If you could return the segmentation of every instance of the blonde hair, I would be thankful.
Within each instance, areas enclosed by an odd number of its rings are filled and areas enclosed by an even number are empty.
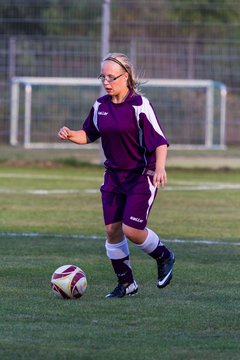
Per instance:
[[[140,94],[140,92],[138,89],[139,85],[140,87],[140,82],[135,73],[134,67],[130,60],[125,54],[121,53],[109,53],[109,54],[105,56],[102,62],[107,61],[112,61],[116,63],[122,67],[128,74],[128,80],[127,84],[128,88],[134,92],[136,94]]]

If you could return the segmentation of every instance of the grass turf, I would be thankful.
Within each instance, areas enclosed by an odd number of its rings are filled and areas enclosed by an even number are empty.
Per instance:
[[[173,279],[170,286],[160,291],[155,285],[157,267],[150,258],[130,244],[134,274],[139,284],[139,294],[135,297],[119,299],[105,299],[104,295],[116,285],[110,264],[105,255],[103,226],[99,193],[94,191],[101,183],[103,169],[83,166],[78,168],[65,167],[57,169],[21,168],[1,168],[0,179],[1,200],[0,211],[0,243],[1,263],[0,267],[1,285],[0,359],[126,359],[165,359],[234,360],[239,358],[239,261],[240,249],[238,245],[240,225],[238,219],[239,189],[201,191],[182,188],[178,181],[238,184],[239,173],[229,171],[227,175],[220,172],[190,171],[169,171],[169,186],[176,190],[159,192],[148,224],[164,238],[170,240],[166,244],[175,252],[177,259]],[[57,267],[67,263],[75,263],[86,271],[88,282],[86,294],[78,301],[56,300],[50,289],[50,277]],[[195,242],[199,239],[219,241],[218,245],[209,245]],[[193,241],[184,243],[173,242],[175,238]],[[71,236],[73,234],[83,234],[82,238]],[[74,188],[75,193],[62,192]]]

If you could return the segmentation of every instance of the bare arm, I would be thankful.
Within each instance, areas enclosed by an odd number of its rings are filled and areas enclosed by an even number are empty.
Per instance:
[[[156,166],[154,175],[153,180],[153,185],[158,188],[159,188],[161,184],[161,187],[164,187],[167,180],[167,176],[165,168],[166,164],[167,152],[167,145],[162,145],[156,148]]]
[[[62,140],[68,140],[78,144],[82,144],[83,145],[88,143],[89,142],[85,131],[83,130],[73,131],[75,130],[70,130],[69,128],[64,126],[64,127],[61,128],[58,133],[58,137]]]

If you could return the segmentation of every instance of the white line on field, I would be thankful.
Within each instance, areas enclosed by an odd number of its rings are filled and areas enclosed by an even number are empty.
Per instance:
[[[0,238],[22,237],[49,238],[54,238],[87,239],[101,240],[105,240],[106,238],[105,236],[93,235],[88,235],[74,234],[70,235],[60,234],[52,234],[25,232],[0,232]],[[185,243],[192,244],[198,244],[215,245],[236,246],[240,246],[240,242],[232,242],[212,240],[197,240],[177,239],[160,239],[164,242],[176,243],[185,244]]]
[[[240,190],[240,183],[219,182],[199,181],[190,181],[172,180],[166,185],[165,190],[170,191],[197,191],[220,190]],[[99,187],[103,181],[103,177],[85,176],[84,175],[78,176],[50,175],[33,174],[29,173],[22,174],[14,173],[0,173],[0,178],[9,178],[37,180],[39,179],[44,180],[61,180],[82,182],[84,181],[88,182],[91,181],[95,182],[99,182]],[[0,187],[0,193],[4,194],[14,194],[18,193],[38,195],[65,194],[87,193],[92,194],[99,192],[99,188],[81,189],[73,189],[69,188],[65,189],[56,189],[52,190],[44,189],[29,189],[21,190],[10,188]]]
[[[219,182],[201,181],[192,181],[170,180],[164,190],[171,191],[192,191],[196,190],[200,191],[205,190],[240,190],[240,183]],[[27,173],[22,174],[16,173],[9,173],[0,173],[0,178],[14,178],[18,179],[43,180],[61,180],[80,181],[78,182],[87,181],[99,182],[99,187],[102,182],[103,177],[97,176],[87,176],[83,175],[79,176],[61,175],[46,175]],[[86,189],[82,190],[78,189],[56,189],[52,190],[40,189],[30,189],[20,190],[9,188],[0,188],[0,193],[26,193],[38,195],[63,194],[72,194],[84,192],[89,193],[95,193],[99,191],[99,189]]]
[[[77,189],[60,189],[48,190],[44,189],[26,190],[21,190],[4,188],[0,188],[0,193],[3,194],[22,194],[41,195],[56,195],[61,194],[59,195],[77,194],[86,193],[90,194],[94,194],[99,192],[99,189],[82,189],[84,190]]]
[[[168,190],[213,190],[236,189],[240,189],[240,183],[217,182],[197,181],[192,181],[184,180],[186,181],[174,180],[170,180],[165,189]],[[86,176],[83,175],[79,176],[49,175],[33,174],[3,173],[0,173],[0,178],[9,178],[28,179],[35,180],[39,179],[44,180],[75,180],[80,182],[85,181],[97,181],[101,182],[103,179],[103,177]],[[77,191],[80,192],[80,190],[68,189],[63,190],[59,190],[60,192],[65,191],[73,192]],[[35,190],[38,191],[49,191],[47,190]],[[33,189],[28,191],[34,191]],[[53,191],[58,191],[57,189]],[[3,192],[4,190],[0,191]],[[5,190],[8,191],[8,189]],[[51,191],[48,192],[51,193]]]
[[[200,183],[197,185],[193,185],[189,184],[189,186],[170,186],[166,186],[165,190],[172,191],[199,191],[218,190],[239,190],[240,188],[240,184],[226,183],[210,183],[208,184]]]
[[[102,181],[103,177],[85,176],[73,176],[53,175],[49,175],[33,174],[29,174],[7,173],[0,173],[0,178],[9,178],[28,179],[35,180],[39,179],[44,180],[67,180],[86,181]]]
[[[58,195],[79,194],[84,193],[91,194],[95,194],[99,192],[99,188],[79,189],[55,189],[51,190],[45,189],[24,189],[26,190],[7,188],[0,188],[0,194],[20,194],[43,195]],[[162,191],[205,191],[228,190],[240,190],[240,184],[225,184],[213,183],[208,185],[200,184],[194,186],[190,184],[189,186],[185,185],[186,186],[166,186],[164,190],[160,189]]]

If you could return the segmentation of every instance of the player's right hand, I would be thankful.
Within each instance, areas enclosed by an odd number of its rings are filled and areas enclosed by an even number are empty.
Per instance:
[[[62,140],[66,140],[70,138],[69,137],[71,136],[71,131],[67,126],[66,128],[65,126],[61,128],[58,133],[58,137]]]

